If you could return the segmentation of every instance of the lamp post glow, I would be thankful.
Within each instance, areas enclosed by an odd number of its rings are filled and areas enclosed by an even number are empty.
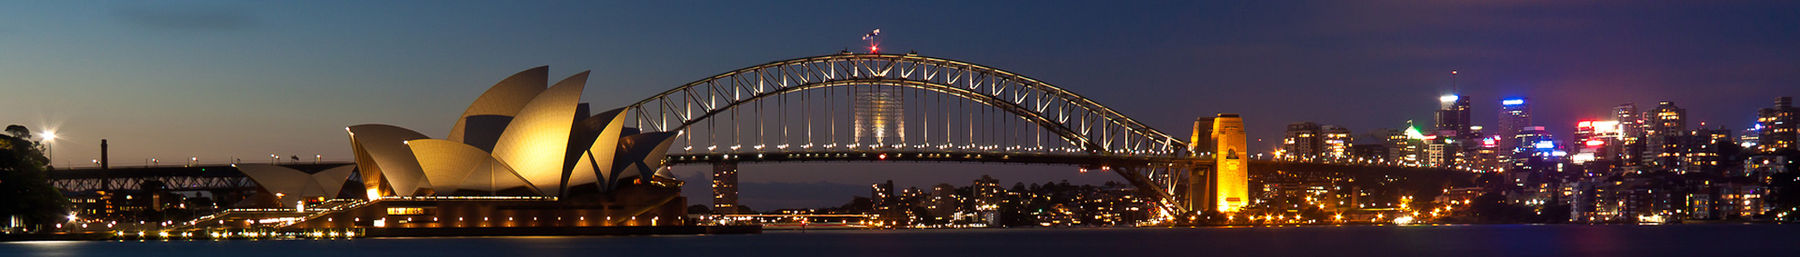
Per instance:
[[[47,164],[53,165],[54,161],[53,146],[53,142],[57,137],[54,131],[47,130],[41,134],[42,140],[44,141],[47,158]]]

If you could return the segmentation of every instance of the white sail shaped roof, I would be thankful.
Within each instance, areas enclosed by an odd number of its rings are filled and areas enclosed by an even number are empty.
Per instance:
[[[559,82],[532,99],[515,117],[501,135],[495,146],[492,156],[506,164],[533,185],[543,188],[553,189],[542,191],[551,196],[557,196],[558,191],[562,186],[563,163],[580,96],[589,72],[584,71]]]
[[[407,145],[418,160],[420,166],[426,177],[433,185],[432,190],[438,194],[449,194],[461,189],[461,183],[477,168],[483,167],[492,158],[489,154],[466,144],[442,139],[419,139],[407,141]]]
[[[411,152],[404,142],[411,140],[428,138],[422,134],[396,126],[377,124],[354,125],[348,128],[357,161],[358,168],[364,174],[365,184],[383,180],[389,186],[395,196],[411,196],[416,194],[418,189],[430,187],[416,157]]]
[[[480,134],[471,138],[479,138],[492,139],[502,132],[501,128],[481,127],[474,131],[469,131],[467,120],[472,116],[490,115],[501,116],[515,116],[524,108],[526,104],[545,90],[545,86],[548,82],[548,66],[541,66],[522,71],[510,76],[491,87],[475,100],[456,121],[447,139],[451,141],[474,145],[492,145],[494,142],[467,142],[468,134]]]
[[[568,186],[588,184],[610,179],[613,163],[616,153],[625,115],[624,108],[604,112],[592,117],[587,121],[598,123],[598,131],[589,145],[584,150],[580,150],[581,154],[574,167],[570,172]],[[600,185],[602,189],[606,185]]]
[[[345,165],[337,167],[331,168],[311,174],[311,178],[318,183],[325,193],[324,197],[331,198],[335,197],[343,191],[341,191],[355,169],[356,165]]]
[[[609,184],[609,189],[616,187],[620,179],[634,175],[646,179],[654,176],[658,169],[664,167],[662,162],[666,155],[667,149],[671,144],[677,132],[652,132],[621,137],[620,151],[614,165],[615,169],[608,178]]]
[[[300,170],[280,166],[264,164],[235,164],[236,168],[264,189],[282,197],[278,202],[284,206],[292,206],[293,201],[316,197],[336,197],[347,180],[354,165],[345,165],[310,174]]]

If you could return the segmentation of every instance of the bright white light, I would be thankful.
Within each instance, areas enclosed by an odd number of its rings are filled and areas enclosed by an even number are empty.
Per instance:
[[[57,137],[54,131],[47,131],[41,134],[44,140],[55,140]]]
[[[1440,101],[1443,102],[1453,102],[1458,100],[1459,96],[1452,94],[1450,95],[1445,95],[1440,97]]]

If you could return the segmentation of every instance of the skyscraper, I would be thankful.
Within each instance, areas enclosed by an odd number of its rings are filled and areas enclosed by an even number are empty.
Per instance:
[[[1499,114],[1497,128],[1492,134],[1499,136],[1500,140],[1497,140],[1495,149],[1498,153],[1500,166],[1504,169],[1511,166],[1511,153],[1517,150],[1520,146],[1514,138],[1525,126],[1530,126],[1532,121],[1529,106],[1525,98],[1502,99]]]
[[[1291,124],[1287,126],[1286,134],[1282,143],[1282,157],[1300,159],[1315,158],[1323,152],[1324,139],[1322,135],[1322,127],[1318,124],[1310,122],[1300,122]]]
[[[1795,121],[1795,116],[1800,110],[1792,106],[1792,97],[1779,97],[1772,108],[1764,108],[1758,111],[1758,119],[1754,129],[1757,131],[1755,148],[1756,152],[1770,153],[1782,149],[1796,149],[1799,130],[1800,124]]]
[[[1440,109],[1436,112],[1435,129],[1436,138],[1429,142],[1429,148],[1438,149],[1430,152],[1435,158],[1430,162],[1435,162],[1436,166],[1445,167],[1451,167],[1459,165],[1458,161],[1464,158],[1466,150],[1464,147],[1470,146],[1475,139],[1471,130],[1470,117],[1470,101],[1465,97],[1453,94],[1440,96]]]
[[[1666,170],[1673,170],[1680,167],[1681,142],[1686,133],[1685,109],[1679,108],[1671,101],[1661,101],[1657,107],[1644,114],[1644,123],[1645,151],[1641,161],[1643,165],[1653,169]]]
[[[1435,128],[1439,137],[1446,137],[1455,139],[1461,143],[1466,143],[1469,139],[1471,127],[1470,120],[1470,102],[1467,98],[1452,94],[1440,96],[1440,108],[1436,113]]]
[[[738,177],[736,173],[738,169],[736,162],[720,162],[715,165],[712,176],[713,206],[714,213],[723,214],[733,214],[737,213],[739,204]]]
[[[1618,165],[1622,167],[1633,167],[1639,165],[1644,152],[1644,130],[1642,118],[1637,111],[1635,104],[1628,103],[1613,107],[1613,113],[1615,118],[1619,123],[1620,142],[1618,148],[1617,157],[1619,161]]]

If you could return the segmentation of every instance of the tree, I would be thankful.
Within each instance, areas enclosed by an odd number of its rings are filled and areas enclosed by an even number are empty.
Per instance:
[[[30,140],[34,137],[30,130],[18,125],[12,125],[5,128],[6,135],[0,135],[0,216],[9,217],[17,216],[22,218],[28,226],[41,227],[62,222],[68,213],[68,203],[59,190],[50,185],[46,176],[48,160],[41,150],[39,142]]]

